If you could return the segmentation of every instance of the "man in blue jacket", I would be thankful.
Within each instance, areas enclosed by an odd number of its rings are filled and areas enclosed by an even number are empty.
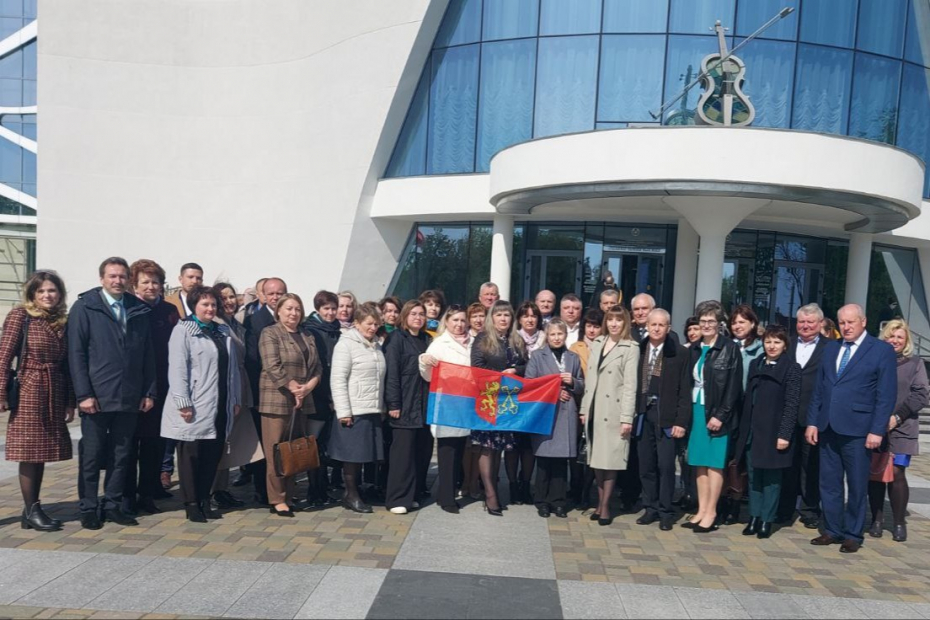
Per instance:
[[[824,351],[819,375],[809,407],[806,440],[812,445],[820,445],[820,488],[824,522],[823,534],[810,542],[814,545],[840,544],[842,553],[856,553],[862,545],[866,514],[871,452],[880,446],[896,402],[896,356],[890,345],[867,334],[865,313],[859,305],[849,304],[838,311],[838,325],[843,341],[829,343]],[[844,476],[849,493],[844,511]]]
[[[68,325],[68,357],[73,385],[80,412],[82,437],[79,443],[79,472],[78,487],[82,527],[93,530],[102,528],[101,516],[120,525],[138,525],[137,521],[121,512],[122,494],[130,467],[131,444],[139,415],[152,409],[157,394],[154,352],[150,334],[149,306],[126,291],[130,270],[125,259],[113,257],[105,260],[99,268],[101,286],[81,294],[71,310]],[[102,510],[98,499],[100,471],[106,469]]]

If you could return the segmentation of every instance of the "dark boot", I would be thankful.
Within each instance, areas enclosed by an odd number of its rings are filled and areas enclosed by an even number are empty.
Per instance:
[[[758,529],[757,538],[761,539],[765,539],[769,538],[772,534],[772,530],[773,524],[770,522],[762,522]]]
[[[188,503],[185,503],[185,508],[187,519],[192,522],[197,523],[206,523],[207,521],[206,517],[201,509],[201,505],[197,502],[192,502]]]
[[[760,520],[756,517],[750,517],[749,521],[742,533],[745,536],[750,536],[758,534],[759,530]]]
[[[21,519],[21,529],[32,529],[43,532],[51,532],[61,530],[61,522],[49,518],[42,510],[39,502],[35,502],[32,506],[24,509]]]

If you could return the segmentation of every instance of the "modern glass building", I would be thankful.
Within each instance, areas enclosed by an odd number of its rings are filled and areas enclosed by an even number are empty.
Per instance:
[[[800,305],[816,300],[831,315],[847,301],[866,305],[872,328],[890,315],[902,314],[918,333],[930,336],[926,290],[930,284],[930,183],[925,162],[930,155],[930,0],[393,0],[389,3],[313,3],[285,0],[256,11],[232,0],[187,4],[182,16],[156,0],[139,0],[128,6],[89,0],[41,5],[43,29],[38,56],[44,151],[37,165],[43,200],[38,252],[40,264],[61,269],[74,291],[96,284],[95,267],[105,255],[155,258],[170,272],[192,259],[206,266],[206,279],[227,278],[242,288],[273,272],[308,299],[317,289],[350,289],[365,300],[393,293],[408,299],[426,288],[441,288],[452,302],[472,301],[481,283],[492,279],[513,302],[546,288],[591,300],[609,271],[628,299],[641,291],[653,294],[680,326],[702,298],[752,304],[764,322],[788,322]],[[701,73],[704,58],[720,51],[714,25],[719,20],[731,50],[787,6],[794,10],[736,52],[746,66],[744,89],[756,112],[748,128],[699,125],[700,85],[659,111]],[[21,150],[0,167],[5,186],[35,198],[35,158]],[[25,46],[20,52],[19,73],[1,76],[16,93],[7,105],[31,106],[35,74]],[[34,140],[34,116],[4,116],[0,125]],[[28,26],[29,4],[10,21],[9,32]],[[23,200],[16,218],[34,217]]]

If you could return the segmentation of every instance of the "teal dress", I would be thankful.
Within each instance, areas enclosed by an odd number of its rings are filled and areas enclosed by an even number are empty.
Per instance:
[[[701,355],[693,370],[694,380],[694,386],[692,395],[693,409],[693,416],[687,456],[688,464],[694,467],[707,467],[719,469],[724,468],[726,461],[729,436],[725,434],[718,437],[712,437],[706,427],[707,423],[705,409],[703,382],[704,378],[703,371],[706,357],[711,347],[703,343]]]

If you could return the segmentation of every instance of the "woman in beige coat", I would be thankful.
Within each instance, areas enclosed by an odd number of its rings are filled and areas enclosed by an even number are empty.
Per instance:
[[[294,478],[277,475],[274,459],[274,444],[289,440],[292,423],[294,436],[319,435],[324,425],[323,421],[307,421],[306,416],[316,412],[311,392],[318,386],[322,376],[322,368],[314,339],[300,328],[305,318],[304,307],[300,297],[294,294],[284,294],[278,302],[275,311],[277,323],[262,330],[259,343],[262,366],[259,387],[260,391],[259,408],[261,416],[262,440],[265,454],[269,461],[266,474],[268,498],[272,514],[293,518],[293,511],[286,501],[294,495]]]
[[[630,438],[635,409],[635,399],[637,380],[638,347],[630,339],[631,320],[628,311],[620,306],[614,306],[604,316],[604,334],[594,341],[587,364],[586,384],[580,414],[588,446],[587,463],[595,472],[598,490],[598,508],[591,518],[604,527],[612,522],[609,506],[618,471],[627,469]]]

